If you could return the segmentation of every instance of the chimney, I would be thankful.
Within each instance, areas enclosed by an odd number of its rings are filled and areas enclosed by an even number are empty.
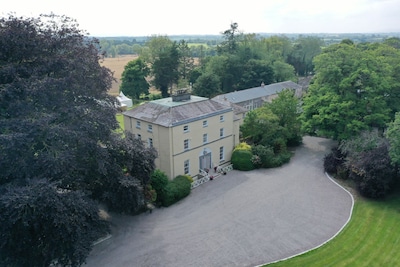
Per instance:
[[[180,102],[189,101],[191,98],[191,96],[187,89],[178,89],[172,96],[172,101],[175,102]]]
[[[264,87],[265,85],[265,84],[262,80],[261,87]]]

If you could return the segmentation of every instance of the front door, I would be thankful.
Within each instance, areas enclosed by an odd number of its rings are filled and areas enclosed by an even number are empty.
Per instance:
[[[205,170],[206,169],[210,170],[211,168],[211,152],[207,153],[206,153],[199,157],[200,164],[199,165],[201,170]]]

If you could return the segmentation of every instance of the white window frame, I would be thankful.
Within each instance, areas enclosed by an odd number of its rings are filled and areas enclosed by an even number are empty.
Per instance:
[[[185,139],[184,142],[184,149],[185,151],[190,149],[190,143],[189,139]]]
[[[222,138],[225,136],[224,129],[225,128],[220,128],[220,135],[219,133],[221,139]]]
[[[225,160],[224,156],[225,152],[224,154],[225,151],[223,146],[222,145],[219,149],[219,158],[220,162]]]
[[[136,127],[137,129],[141,129],[141,122],[140,121],[136,121]]]
[[[208,121],[207,120],[203,120],[203,127],[208,127]]]
[[[152,148],[153,146],[153,139],[152,138],[148,138],[148,147]]]
[[[183,132],[185,133],[189,132],[189,125],[184,125],[183,128]]]
[[[220,122],[224,122],[224,115],[220,115]]]
[[[147,131],[149,132],[153,132],[153,126],[152,128],[153,125],[152,124],[148,124],[148,128]]]
[[[140,141],[141,139],[141,134],[137,134],[137,137]]]
[[[188,159],[184,161],[184,173],[185,175],[189,175],[190,173],[190,160]]]
[[[208,143],[208,135],[209,134],[205,133],[203,135],[203,144],[204,144]]]

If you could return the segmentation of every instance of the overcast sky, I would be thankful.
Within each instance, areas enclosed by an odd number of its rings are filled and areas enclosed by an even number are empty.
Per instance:
[[[237,22],[240,30],[246,33],[359,33],[400,32],[400,0],[336,0],[332,1],[322,0],[249,0],[242,1],[212,0],[198,0],[194,1],[176,0],[112,0],[108,1],[78,0],[1,0],[0,15],[5,16],[12,11],[18,16],[36,16],[41,13],[48,14],[52,12],[59,15],[66,15],[77,20],[81,29],[94,36],[142,36],[188,34],[219,34],[230,27],[231,22]]]

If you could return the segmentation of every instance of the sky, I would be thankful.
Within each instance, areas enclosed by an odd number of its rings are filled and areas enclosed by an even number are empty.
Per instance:
[[[0,15],[4,17],[11,13],[17,16],[35,17],[41,14],[53,13],[59,15],[65,15],[77,20],[81,29],[87,31],[90,35],[99,37],[120,36],[183,35],[181,34],[200,35],[210,34],[217,35],[230,28],[231,23],[236,22],[240,31],[244,33],[274,33],[278,34],[293,33],[379,33],[400,32],[400,0],[271,0],[248,0],[244,1],[208,0],[187,1],[183,0],[113,0],[109,1],[79,0],[0,0]]]

